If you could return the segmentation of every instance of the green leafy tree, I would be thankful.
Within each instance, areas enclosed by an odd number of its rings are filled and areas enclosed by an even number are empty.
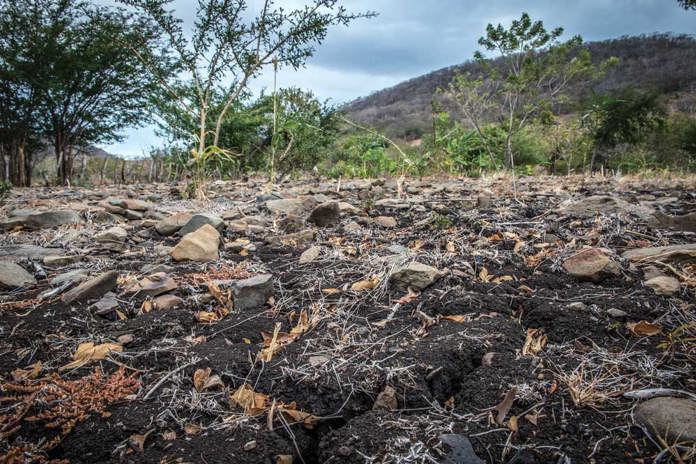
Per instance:
[[[55,153],[60,183],[69,183],[75,151],[90,144],[118,140],[120,129],[140,124],[146,120],[149,97],[155,86],[140,62],[129,49],[138,49],[140,54],[152,55],[151,61],[162,61],[150,52],[159,49],[158,36],[150,23],[135,13],[120,9],[102,7],[78,0],[1,0],[0,5],[0,27],[3,32],[0,63],[3,73],[10,76],[10,85],[23,89],[20,93],[31,109],[31,124],[27,124],[28,130],[49,141]]]
[[[150,63],[151,72],[158,77],[163,88],[181,109],[197,120],[196,146],[191,153],[193,158],[199,157],[210,146],[219,147],[225,118],[246,90],[250,82],[259,76],[270,65],[299,68],[314,54],[315,46],[324,40],[330,26],[348,24],[358,18],[372,16],[371,13],[350,13],[336,0],[315,0],[304,6],[294,9],[279,8],[272,0],[264,0],[255,16],[249,12],[248,0],[202,0],[198,2],[193,30],[185,34],[182,20],[173,16],[166,8],[172,0],[121,0],[125,4],[133,6],[144,12],[155,21],[167,37],[180,63],[182,79],[191,81],[194,92],[178,92],[176,87],[172,86],[154,63]],[[200,198],[205,196],[205,178],[194,178],[193,194]],[[221,95],[221,100],[215,101],[216,95]]]
[[[602,67],[612,64],[615,60],[605,63],[600,67],[593,65],[589,51],[582,47],[582,38],[577,36],[561,43],[562,28],[547,30],[542,21],[534,21],[524,12],[519,20],[515,20],[508,26],[488,24],[485,36],[478,40],[484,51],[493,53],[496,60],[491,62],[480,51],[475,54],[476,60],[481,63],[489,75],[485,78],[481,77],[461,76],[453,81],[448,92],[459,105],[468,121],[485,141],[482,129],[485,120],[489,118],[497,122],[505,132],[504,165],[514,173],[515,161],[513,143],[515,136],[540,115],[551,110],[566,99],[565,93],[571,83],[594,76],[599,73]]]
[[[678,0],[679,5],[683,8],[688,10],[692,9],[696,9],[696,0]]]
[[[589,167],[590,173],[594,171],[597,161],[604,161],[608,152],[620,145],[636,145],[644,141],[651,132],[662,126],[667,112],[661,103],[659,94],[655,92],[644,92],[629,87],[607,95],[595,95],[589,109],[583,116],[583,124],[592,139],[592,155]]]

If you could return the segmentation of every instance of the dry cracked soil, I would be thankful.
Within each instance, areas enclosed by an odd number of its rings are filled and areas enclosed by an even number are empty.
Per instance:
[[[510,194],[508,178],[478,179],[294,181],[270,189],[259,179],[212,183],[207,202],[181,199],[181,186],[168,184],[13,190],[0,204],[0,462],[143,463],[541,463],[694,463],[696,432],[696,312],[696,185],[693,179],[583,178],[532,177],[519,179],[517,199]]]

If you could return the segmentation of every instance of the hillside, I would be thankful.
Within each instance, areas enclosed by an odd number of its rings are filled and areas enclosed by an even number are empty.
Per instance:
[[[620,58],[620,64],[592,86],[595,90],[600,91],[632,85],[642,88],[652,88],[677,97],[675,103],[680,110],[692,113],[696,112],[696,102],[692,95],[696,90],[696,40],[693,36],[664,34],[646,36],[627,37],[586,44],[595,61],[599,62],[613,56]],[[473,61],[462,64],[440,69],[348,103],[344,109],[353,120],[376,127],[392,135],[409,138],[415,137],[429,129],[431,122],[431,100],[436,89],[447,86],[455,75],[468,72],[475,75],[481,72],[481,66]],[[590,86],[584,85],[570,89],[570,94],[577,99],[588,92]]]

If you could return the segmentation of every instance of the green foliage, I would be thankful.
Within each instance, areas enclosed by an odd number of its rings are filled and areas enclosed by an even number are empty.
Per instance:
[[[389,143],[379,136],[369,133],[355,133],[347,136],[337,144],[333,155],[325,169],[327,175],[332,178],[343,177],[361,177],[366,178],[397,174],[399,166],[394,157],[388,154]]]
[[[449,216],[439,214],[435,214],[430,221],[430,225],[434,228],[440,230],[445,230],[452,227],[453,223]]]
[[[0,199],[4,198],[11,190],[13,186],[11,182],[8,180],[3,180],[5,181],[0,181]]]
[[[696,9],[696,0],[678,0],[678,4],[683,8],[689,10]]]

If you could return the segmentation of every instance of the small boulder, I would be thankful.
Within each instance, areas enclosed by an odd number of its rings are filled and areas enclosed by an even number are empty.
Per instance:
[[[338,202],[327,202],[321,204],[314,208],[307,219],[308,222],[314,224],[319,227],[329,227],[337,224],[340,220],[340,208]]]
[[[184,235],[194,232],[200,228],[207,224],[211,226],[220,232],[224,227],[224,220],[218,216],[211,214],[194,214],[179,231],[179,235],[185,236]]]
[[[176,261],[190,261],[203,262],[214,261],[218,259],[218,250],[220,242],[220,234],[214,227],[209,224],[205,224],[194,232],[185,235],[174,248],[170,252],[171,257]]]
[[[40,229],[58,227],[64,225],[77,224],[82,222],[78,213],[71,210],[59,210],[57,211],[50,211],[31,214],[23,219],[23,225],[30,229]]]
[[[264,274],[249,278],[232,282],[230,286],[233,293],[234,309],[242,311],[259,307],[265,304],[268,299],[274,294],[273,285],[273,276],[269,274]]]
[[[132,286],[125,290],[124,294],[135,297],[155,297],[174,290],[178,287],[173,278],[163,272],[158,272],[144,278]]]
[[[278,214],[286,214],[301,215],[307,211],[311,210],[317,204],[316,200],[310,197],[305,198],[287,199],[279,199],[266,201],[265,206],[271,213]]]
[[[120,304],[118,300],[116,295],[112,292],[107,292],[103,297],[96,302],[91,306],[91,310],[97,315],[106,316],[111,314],[120,308]]]
[[[597,282],[610,275],[620,275],[620,266],[602,251],[596,248],[588,248],[580,251],[567,259],[563,263],[563,268],[571,275],[580,280],[587,280]]]
[[[176,233],[189,222],[193,215],[187,212],[181,212],[165,218],[158,222],[155,226],[156,231],[161,235],[166,236],[170,236]]]
[[[0,285],[9,288],[22,288],[32,286],[36,284],[35,278],[19,265],[10,261],[0,261]]]
[[[111,200],[108,202],[112,205],[128,210],[143,212],[153,207],[151,203],[141,200],[135,199],[119,199],[115,200]]]
[[[443,274],[438,269],[418,262],[412,262],[412,263],[394,270],[390,276],[390,282],[398,289],[405,291],[410,287],[418,291],[422,290],[436,282]]]
[[[69,282],[71,284],[76,284],[84,281],[88,279],[89,275],[87,270],[81,269],[71,271],[67,272],[57,275],[50,280],[50,284],[55,287],[60,286]]]
[[[62,295],[61,299],[65,304],[80,303],[95,299],[100,298],[112,290],[117,286],[119,274],[117,271],[109,271],[97,277],[82,283],[78,286]]]
[[[81,261],[83,257],[79,255],[53,255],[51,256],[47,256],[43,258],[43,264],[50,267],[56,267],[65,266],[71,264]]]
[[[668,442],[696,442],[696,401],[689,399],[670,397],[658,397],[646,401],[638,405],[633,412],[635,420],[649,428],[654,433]]]
[[[657,295],[670,296],[676,294],[680,289],[680,282],[676,279],[672,277],[666,276],[657,276],[650,279],[645,282],[645,286],[651,288]]]
[[[375,223],[384,228],[394,228],[397,226],[397,222],[395,218],[394,217],[386,216],[379,216],[374,219]]]
[[[171,310],[182,307],[184,304],[183,300],[179,297],[175,295],[169,294],[165,294],[154,298],[153,302],[155,310]]]
[[[98,243],[100,248],[115,251],[123,251],[126,247],[126,241],[128,234],[126,230],[120,227],[116,226],[100,232],[94,236],[94,240]]]
[[[304,264],[309,263],[318,259],[321,253],[321,247],[317,246],[312,246],[303,252],[300,256],[298,260],[299,264]]]

